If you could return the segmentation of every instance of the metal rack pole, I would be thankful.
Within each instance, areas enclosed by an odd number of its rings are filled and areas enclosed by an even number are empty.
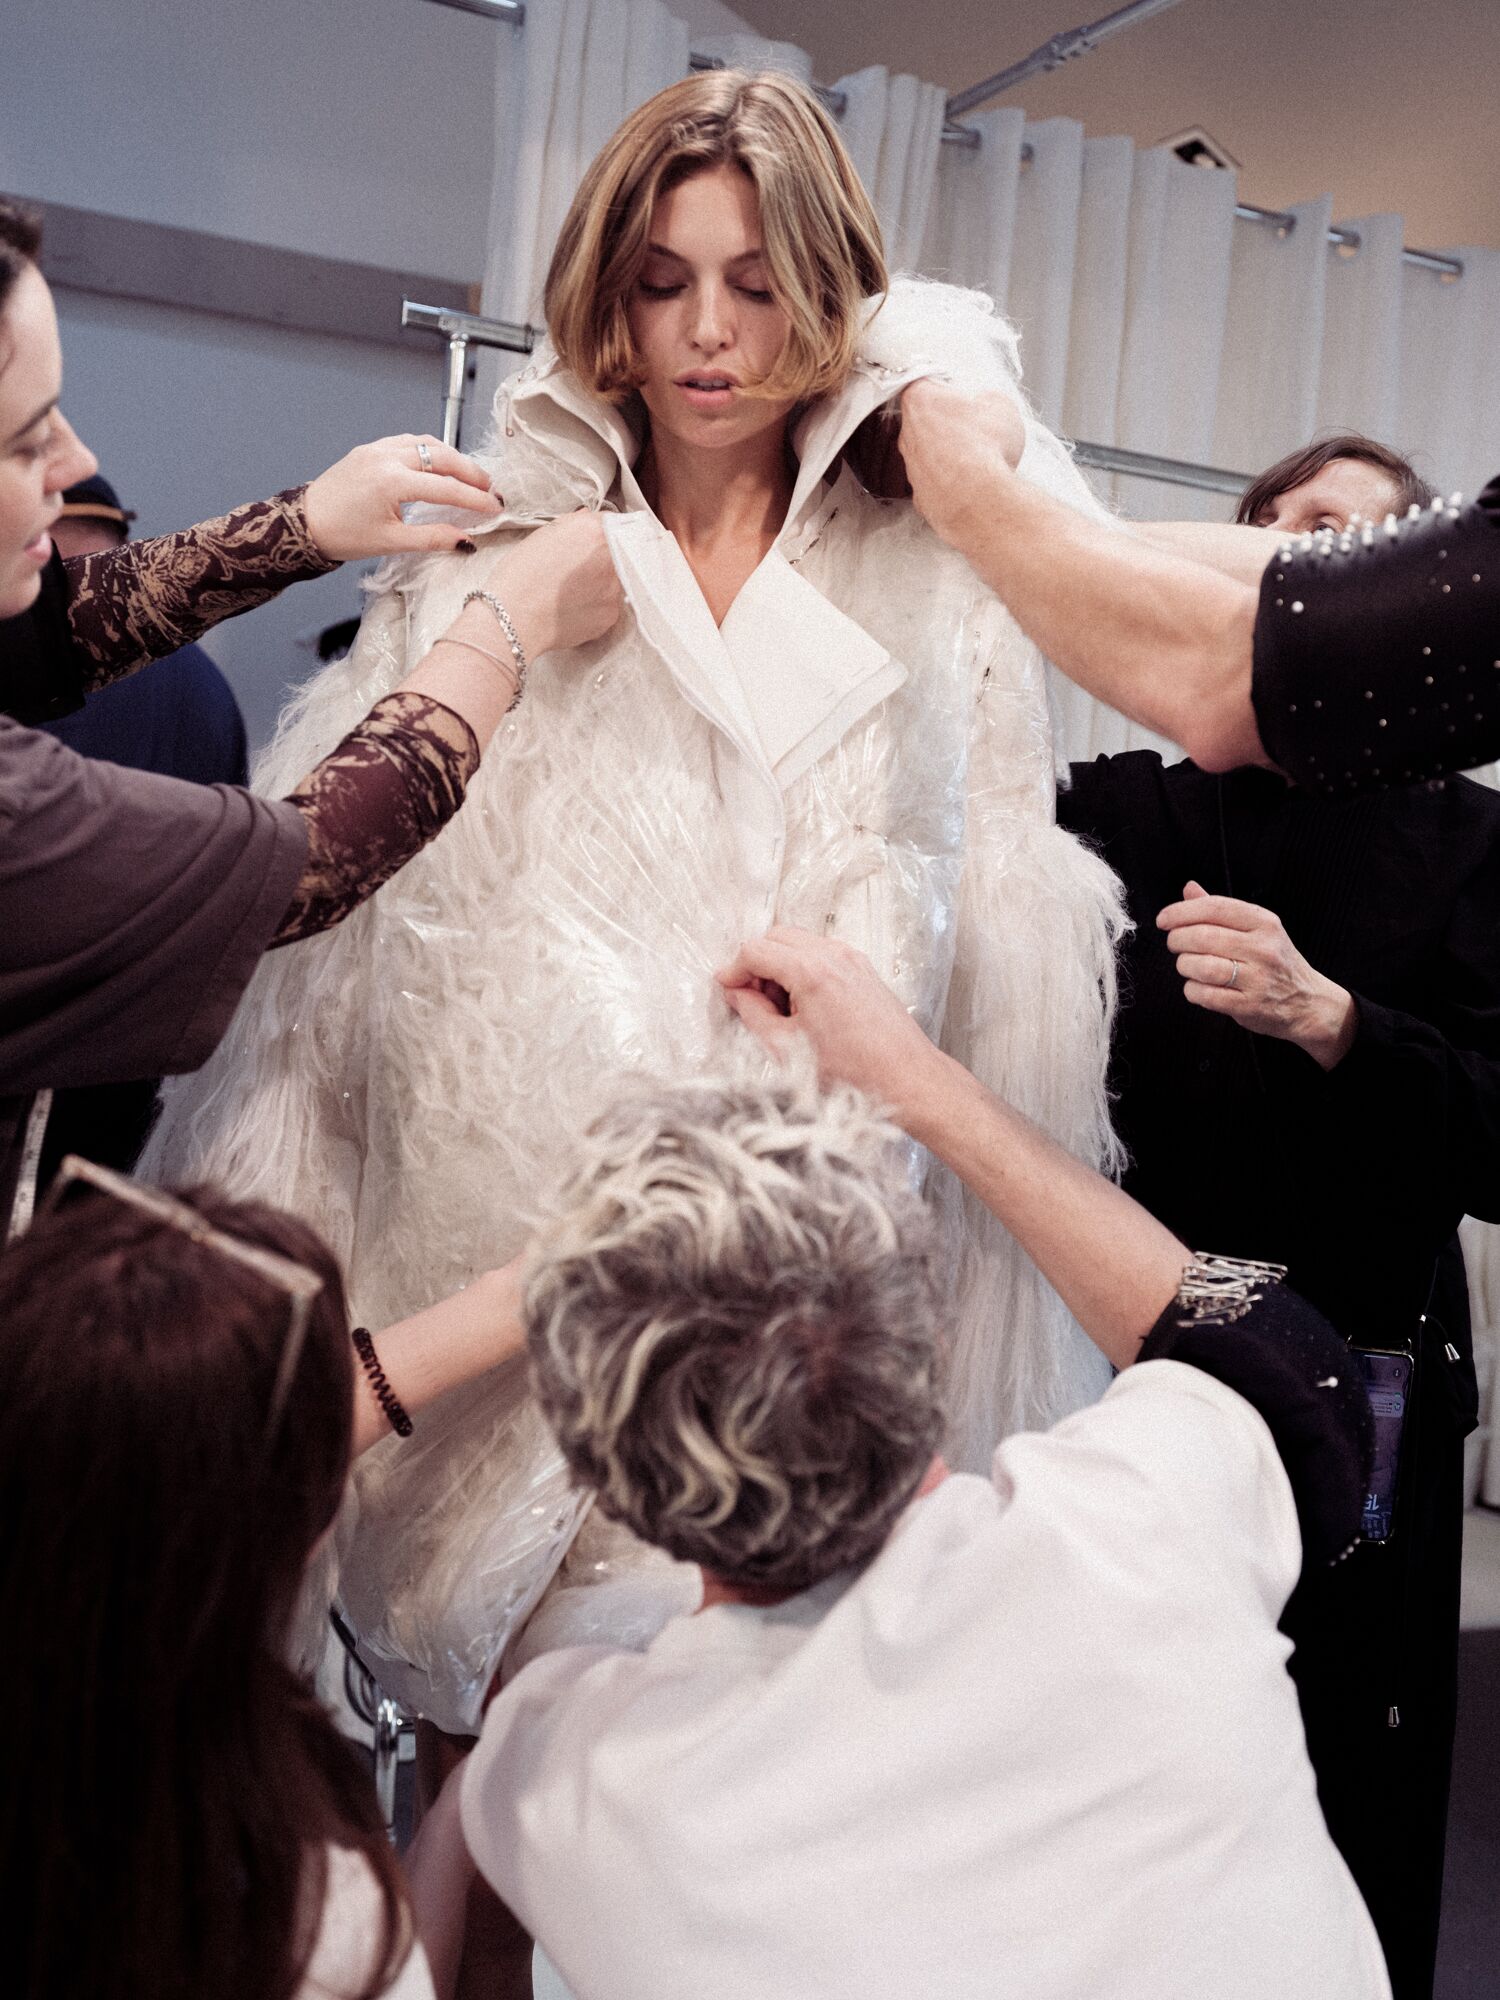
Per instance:
[[[1062,31],[1025,58],[947,100],[948,119],[954,120],[1037,74],[1053,71],[1069,60],[1088,53],[1101,42],[1145,19],[1180,4],[1182,0],[1134,0],[1128,5],[1087,26]]]
[[[1415,267],[1433,271],[1450,281],[1465,275],[1462,260],[1418,249],[1402,248],[1402,260]],[[1274,211],[1238,202],[1233,211],[1237,218],[1256,222],[1274,228],[1279,237],[1289,235],[1296,227],[1297,217],[1289,212]],[[1331,226],[1326,233],[1330,246],[1356,251],[1362,246],[1359,231],[1347,227]]]
[[[439,4],[518,27],[524,24],[526,11],[524,0],[434,0],[434,4]]]
[[[447,343],[444,394],[442,404],[441,433],[444,442],[455,446],[459,443],[466,376],[468,349],[471,344],[513,352],[530,353],[536,344],[537,330],[530,327],[422,304],[408,299],[402,302],[401,326],[438,333]]]
[[[1209,492],[1238,498],[1251,482],[1252,475],[1130,450],[1122,447],[1100,445],[1085,441],[1074,443],[1073,453],[1077,463],[1088,468],[1128,475],[1193,490]]]
[[[1084,54],[1126,28],[1179,4],[1182,0],[1137,0],[1088,26],[1065,31],[1019,62],[948,99],[941,142],[973,150],[982,143],[980,131],[957,122],[962,115],[1034,75],[1056,69],[1068,60]],[[430,0],[438,4],[518,27],[525,21],[525,0]],[[1417,249],[1402,249],[1404,263],[1433,271],[1449,282],[1465,275],[1461,260]],[[1295,216],[1236,203],[1235,217],[1269,225],[1285,236],[1295,227]],[[848,103],[845,93],[815,83],[812,89],[833,116],[842,117]],[[1358,232],[1351,229],[1334,227],[1327,234],[1331,245],[1357,251],[1361,245]],[[689,62],[693,70],[704,71],[725,67],[720,59],[694,53]],[[1023,164],[1032,158],[1032,148],[1024,141],[1020,150]]]

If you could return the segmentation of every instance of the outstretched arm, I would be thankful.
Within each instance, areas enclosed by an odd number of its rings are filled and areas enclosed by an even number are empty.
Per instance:
[[[1010,471],[1005,452],[1007,414],[996,399],[971,398],[943,385],[922,381],[903,396],[901,446],[916,505],[937,533],[959,550],[1059,669],[1098,698],[1179,743],[1206,769],[1267,762],[1248,699],[1257,592],[1251,584],[1153,545],[1053,498]]]
[[[954,1171],[1015,1237],[1063,1299],[1086,1332],[1116,1367],[1126,1367],[1176,1293],[1190,1258],[1182,1243],[1121,1190],[1079,1162],[932,1044],[860,953],[835,942],[781,926],[742,950],[719,977],[731,1007],[764,1044],[776,1051],[806,1036],[826,1080],[850,1083],[890,1107],[899,1123]]]
[[[1269,1426],[1290,1481],[1309,1562],[1334,1560],[1358,1533],[1370,1457],[1370,1413],[1343,1342],[1312,1308],[1281,1284],[1275,1267],[1190,1257],[1186,1247],[1123,1192],[1079,1163],[932,1046],[859,953],[803,932],[780,927],[742,949],[718,979],[739,1018],[774,1052],[807,1039],[825,1080],[847,1082],[888,1104],[903,1127],[946,1162],[1017,1238],[1107,1357],[1121,1369],[1138,1359],[1177,1361],[1217,1377],[1256,1408]]]
[[[519,1258],[504,1267],[482,1273],[467,1288],[374,1335],[374,1349],[391,1389],[408,1414],[412,1416],[447,1392],[470,1381],[518,1355],[525,1345],[520,1313],[521,1263]],[[356,1367],[353,1453],[357,1455],[390,1433],[388,1420],[363,1369]]]
[[[1482,763],[1500,753],[1500,701],[1490,691],[1500,632],[1500,478],[1467,505],[1437,502],[1430,511],[1318,543],[1308,536],[1271,565],[1247,542],[1230,557],[1225,539],[1264,531],[1219,529],[1210,537],[1175,533],[1176,552],[1084,516],[1020,481],[1004,461],[1005,412],[939,384],[921,381],[904,392],[901,449],[916,505],[937,532],[964,555],[1061,671],[1098,698],[1179,743],[1207,770],[1249,763],[1277,766],[1304,788],[1334,794],[1431,778]]]
[[[449,523],[406,521],[402,509],[415,502],[461,509],[486,524],[501,508],[483,468],[440,440],[401,435],[359,446],[311,482],[176,533],[70,559],[64,566],[68,582],[67,623],[86,691],[92,691],[191,641],[220,621],[258,606],[292,583],[327,573],[346,561],[377,555],[453,549],[466,531]]]
[[[1270,529],[1237,524],[1194,521],[1164,522],[1132,522],[1128,524],[1130,533],[1168,555],[1205,565],[1257,590],[1269,558],[1287,543],[1285,537]]]

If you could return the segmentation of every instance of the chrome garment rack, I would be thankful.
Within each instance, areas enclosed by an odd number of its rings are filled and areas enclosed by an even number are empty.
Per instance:
[[[469,347],[478,346],[520,353],[531,353],[538,337],[537,330],[527,325],[519,325],[403,299],[400,325],[439,334],[446,342],[445,374],[440,433],[444,442],[457,447],[461,428]]]
[[[981,132],[960,122],[963,114],[1005,93],[1033,75],[1047,73],[1080,56],[1121,31],[1181,3],[1181,0],[1137,0],[1088,26],[1063,31],[1016,64],[947,99],[942,143],[973,150],[983,142]],[[526,18],[525,0],[430,0],[434,3],[519,28]],[[1463,278],[1463,261],[1432,252],[1403,248],[1402,259],[1406,264],[1436,273],[1445,283]],[[1237,202],[1234,211],[1236,218],[1272,227],[1280,237],[1290,235],[1298,222],[1294,215]],[[1362,242],[1357,230],[1333,226],[1326,232],[1331,247],[1358,253]],[[845,93],[814,83],[814,92],[834,117],[842,117],[847,104]],[[699,72],[724,67],[718,58],[693,54],[689,65]],[[1023,165],[1034,157],[1029,143],[1020,147]]]
[[[446,342],[441,434],[445,443],[459,444],[469,347],[485,347],[520,353],[532,352],[540,336],[539,329],[403,300],[401,325],[439,334]],[[1251,481],[1248,474],[1081,441],[1074,446],[1075,459],[1083,466],[1209,492],[1238,496]]]

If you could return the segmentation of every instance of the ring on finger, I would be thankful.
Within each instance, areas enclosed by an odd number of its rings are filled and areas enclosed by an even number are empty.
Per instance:
[[[1238,975],[1240,968],[1240,962],[1231,960],[1232,971],[1229,979],[1226,986],[1231,989],[1237,986]]]
[[[431,473],[433,469],[430,449],[425,441],[419,438],[414,442],[420,467],[424,473]]]

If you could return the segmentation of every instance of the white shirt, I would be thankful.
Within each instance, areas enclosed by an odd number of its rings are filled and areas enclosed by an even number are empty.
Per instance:
[[[365,1857],[353,1849],[328,1848],[326,1889],[319,1931],[303,1981],[294,2000],[343,2000],[362,1991],[370,1978],[381,1935],[383,1915],[379,1885]],[[385,1989],[381,2000],[436,2000],[429,1967],[420,1943],[416,1942],[394,1982]]]
[[[581,2000],[875,2000],[925,1994],[967,2000],[1385,2000],[1389,1989],[1374,1929],[1321,1818],[1277,1618],[1301,1566],[1292,1494],[1263,1420],[1233,1392],[1182,1364],[1156,1361],[1125,1372],[1100,1403],[1042,1434],[1012,1436],[995,1455],[994,1483],[957,1474],[910,1508],[870,1566],[772,1609],[724,1605],[671,1623],[642,1655],[577,1648],[531,1662],[494,1702],[463,1782],[463,1828],[476,1862]]]

